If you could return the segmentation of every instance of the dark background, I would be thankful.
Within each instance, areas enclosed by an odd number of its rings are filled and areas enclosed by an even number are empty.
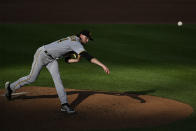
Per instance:
[[[86,0],[82,1],[66,0],[0,0],[0,23],[78,23],[82,24],[87,23],[175,23],[180,20],[187,23],[196,23],[196,0],[121,0],[117,1],[111,0]]]

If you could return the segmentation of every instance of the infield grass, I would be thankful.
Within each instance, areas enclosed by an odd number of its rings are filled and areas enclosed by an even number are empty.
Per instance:
[[[68,35],[74,34],[81,30],[87,28],[91,30],[95,39],[95,41],[88,44],[86,48],[88,52],[97,58],[109,67],[111,71],[111,75],[106,75],[101,68],[95,65],[91,64],[84,60],[76,64],[67,64],[62,61],[64,60],[59,60],[59,66],[62,79],[65,87],[68,88],[81,89],[100,90],[121,92],[128,91],[135,93],[159,96],[177,100],[191,105],[195,111],[196,107],[196,52],[196,25],[185,25],[179,28],[175,25],[169,24],[162,25],[146,24],[147,25],[139,24],[105,24],[99,25],[58,24],[0,24],[0,87],[3,88],[6,80],[14,81],[20,77],[29,74],[34,54],[37,48],[45,44],[52,42]],[[164,126],[149,128],[140,128],[122,129],[118,131],[138,130],[161,131],[169,130],[173,131],[196,131],[196,113],[194,112],[189,118]],[[53,81],[48,71],[44,68],[41,72],[36,82],[31,85],[40,86],[54,87]]]

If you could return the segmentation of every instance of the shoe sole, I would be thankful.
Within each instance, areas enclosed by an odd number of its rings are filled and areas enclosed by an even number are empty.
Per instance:
[[[11,100],[11,93],[9,96],[8,86],[9,88],[10,82],[7,81],[5,84],[5,87],[6,91],[5,95],[8,100]]]
[[[66,112],[68,114],[73,114],[77,112],[73,111],[69,112],[67,110],[61,109],[61,112]]]

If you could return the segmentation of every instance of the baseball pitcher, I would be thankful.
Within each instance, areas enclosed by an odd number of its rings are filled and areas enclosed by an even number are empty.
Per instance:
[[[79,33],[79,34],[67,37],[56,41],[38,48],[34,56],[34,60],[33,61],[31,70],[29,75],[20,78],[14,82],[13,83],[7,82],[5,83],[5,87],[6,91],[5,95],[8,100],[11,100],[12,93],[16,90],[27,84],[34,82],[37,78],[41,70],[44,66],[47,68],[51,75],[54,82],[57,93],[61,103],[61,111],[65,112],[69,114],[75,113],[74,109],[70,107],[68,103],[66,91],[65,93],[64,88],[62,81],[60,77],[57,59],[61,58],[63,57],[67,63],[74,63],[79,62],[81,57],[87,58],[86,59],[90,62],[96,64],[103,68],[104,71],[108,74],[110,73],[109,69],[102,63],[100,61],[89,54],[87,52],[84,48],[84,45],[88,43],[89,40],[93,40],[91,34],[88,30],[84,30]]]

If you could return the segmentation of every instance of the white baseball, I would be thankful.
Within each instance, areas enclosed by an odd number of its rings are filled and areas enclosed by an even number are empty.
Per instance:
[[[178,26],[182,26],[183,25],[182,21],[180,21],[176,24],[178,24]]]

